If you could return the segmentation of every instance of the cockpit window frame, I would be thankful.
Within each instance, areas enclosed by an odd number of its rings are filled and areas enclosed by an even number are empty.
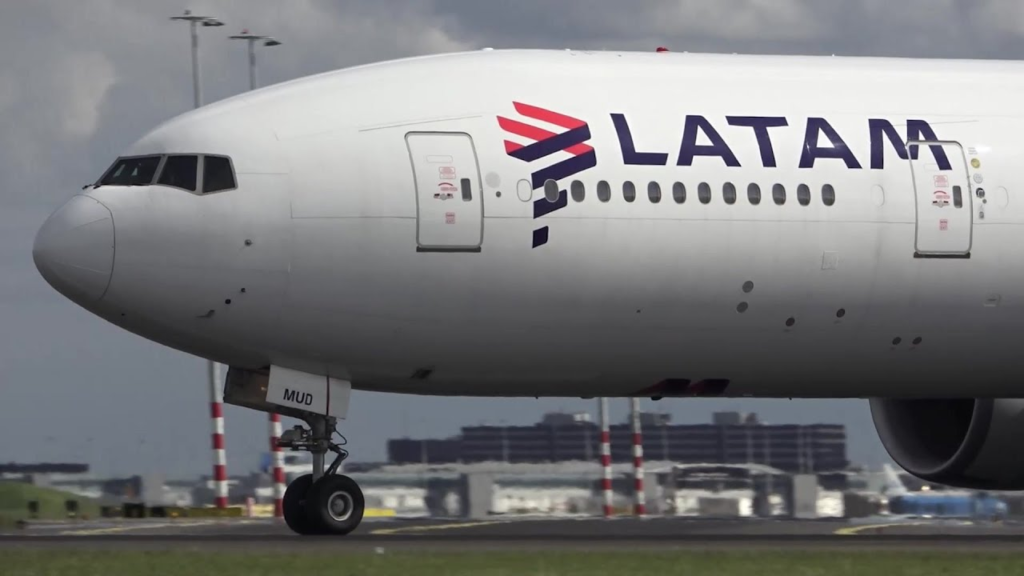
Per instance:
[[[126,186],[117,184],[106,184],[102,183],[122,161],[144,158],[160,157],[152,178],[148,183],[133,186],[160,186],[177,190],[200,196],[212,195],[239,189],[238,173],[235,168],[233,158],[225,154],[214,154],[198,152],[164,152],[121,156],[117,157],[100,177],[93,182],[92,187],[117,186]],[[197,156],[196,190],[192,190],[159,182],[161,176],[168,160],[171,156]],[[228,188],[204,193],[205,185],[205,162],[207,157],[221,158],[227,160],[234,186]]]
[[[142,154],[126,156],[118,156],[93,184],[93,187],[114,186],[126,186],[122,184],[103,184],[103,182],[123,161],[128,160],[156,157],[160,158],[159,159],[157,166],[150,181],[144,184],[137,184],[133,186],[153,185],[162,171],[167,155],[162,153],[151,153],[147,154]]]
[[[238,174],[235,169],[232,157],[224,154],[200,154],[199,167],[199,177],[198,181],[197,194],[201,196],[213,195],[238,189]],[[233,183],[233,187],[207,192],[205,191],[206,161],[207,157],[220,158],[227,160],[229,169]]]
[[[167,153],[163,155],[162,159],[152,185],[157,186],[162,186],[185,191],[191,193],[200,195],[201,185],[201,181],[204,155],[200,153],[176,153]],[[160,180],[167,163],[171,157],[196,157],[196,176],[195,174],[196,189],[194,190],[161,182]]]

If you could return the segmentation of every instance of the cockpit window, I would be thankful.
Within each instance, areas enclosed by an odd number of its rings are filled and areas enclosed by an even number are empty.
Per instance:
[[[99,183],[100,185],[119,186],[129,186],[148,185],[152,183],[157,169],[161,160],[161,156],[146,156],[142,157],[119,158]]]
[[[218,156],[204,156],[203,194],[232,189],[236,187],[234,172],[229,158]]]
[[[195,192],[197,188],[198,157],[194,155],[172,155],[167,157],[157,182],[158,184],[176,187]]]

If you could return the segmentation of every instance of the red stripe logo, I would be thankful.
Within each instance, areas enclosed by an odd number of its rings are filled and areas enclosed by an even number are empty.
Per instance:
[[[591,137],[589,125],[583,120],[543,108],[519,102],[513,102],[514,110],[525,119],[519,120],[501,116],[497,117],[498,125],[511,139],[504,139],[505,152],[511,157],[529,163],[563,152],[571,156],[551,165],[542,167],[531,173],[532,190],[543,188],[548,181],[559,181],[573,176],[596,165],[596,151],[588,142]],[[541,218],[567,206],[567,192],[560,188],[557,200],[541,198],[534,201],[534,218]],[[547,244],[549,238],[548,227],[545,226],[533,231],[533,248]],[[562,130],[558,131],[536,125],[539,121]]]

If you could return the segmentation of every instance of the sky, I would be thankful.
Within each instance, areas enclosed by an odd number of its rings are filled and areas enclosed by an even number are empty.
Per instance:
[[[259,52],[262,85],[358,64],[421,54],[492,48],[616,49],[649,51],[660,45],[677,51],[945,58],[1012,58],[1024,55],[1024,3],[1013,0],[524,0],[512,2],[469,0],[241,0],[178,2],[147,0],[9,0],[0,3],[0,440],[0,461],[86,461],[100,474],[161,473],[174,478],[193,477],[210,471],[209,423],[204,362],[121,331],[77,307],[46,285],[32,264],[31,247],[35,232],[50,212],[99,174],[126,147],[159,122],[191,109],[192,98],[187,26],[167,19],[187,9],[221,18],[226,27],[202,29],[202,63],[206,102],[222,99],[249,87],[244,43],[226,40],[243,28],[280,38],[283,45]],[[382,461],[388,437],[447,437],[462,425],[484,423],[531,424],[550,410],[595,411],[594,401],[427,398],[355,392],[351,417],[341,425],[356,461]],[[850,460],[875,465],[886,460],[864,401],[665,400],[652,407],[672,413],[675,422],[705,422],[718,410],[754,411],[771,423],[842,423],[848,427]],[[229,473],[254,470],[267,444],[266,416],[260,413],[228,406],[226,420]],[[629,401],[613,401],[613,421],[624,420]]]

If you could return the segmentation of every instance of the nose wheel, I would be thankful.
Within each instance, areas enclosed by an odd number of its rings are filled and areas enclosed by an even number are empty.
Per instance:
[[[347,535],[360,525],[364,514],[365,502],[361,489],[355,481],[344,475],[323,476],[319,481],[314,482],[310,473],[296,478],[288,487],[283,500],[283,513],[285,521],[289,528],[300,535]]]
[[[365,500],[357,483],[349,477],[335,473],[349,453],[331,441],[334,425],[333,419],[322,418],[311,422],[311,430],[296,427],[283,433],[279,441],[281,447],[299,451],[310,451],[314,458],[313,473],[298,477],[289,485],[283,499],[283,513],[286,524],[296,533],[302,535],[345,535],[353,531],[361,522],[364,514]],[[324,454],[329,450],[337,455],[328,469],[323,470]]]
[[[324,534],[345,535],[351,532],[361,523],[364,512],[364,497],[356,482],[347,476],[339,475],[325,476],[311,486],[305,502],[305,517]]]
[[[297,478],[289,484],[282,501],[283,516],[288,527],[299,535],[314,535],[320,532],[314,525],[305,512],[306,497],[313,483],[312,474],[307,474]]]

